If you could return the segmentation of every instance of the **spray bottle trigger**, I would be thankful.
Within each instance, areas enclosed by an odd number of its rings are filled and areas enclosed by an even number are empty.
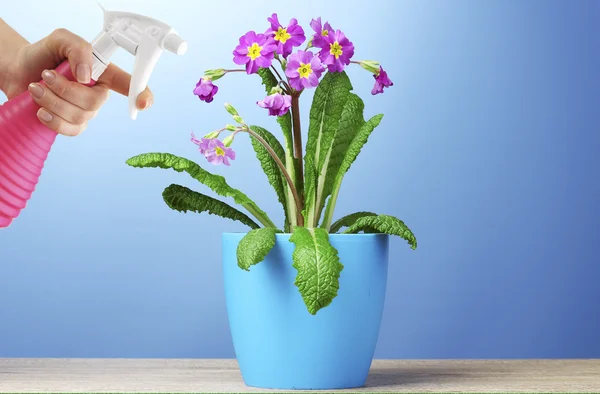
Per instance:
[[[131,119],[136,120],[138,111],[136,104],[138,95],[143,92],[146,88],[151,75],[154,68],[163,51],[156,41],[148,37],[143,37],[138,46],[133,70],[130,85],[128,97],[129,107],[129,111]]]

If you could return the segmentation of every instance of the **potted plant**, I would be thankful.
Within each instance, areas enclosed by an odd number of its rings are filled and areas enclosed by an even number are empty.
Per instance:
[[[243,35],[233,53],[233,61],[242,68],[207,70],[196,85],[193,93],[209,104],[219,89],[213,83],[227,74],[238,72],[259,75],[268,95],[256,103],[277,119],[282,131],[273,134],[261,127],[247,123],[231,104],[224,103],[236,124],[229,124],[198,139],[192,132],[191,140],[209,163],[229,165],[236,158],[232,146],[237,134],[249,134],[256,155],[285,212],[285,221],[280,228],[245,194],[229,185],[223,177],[209,172],[193,161],[167,153],[146,153],[128,159],[127,164],[133,167],[154,167],[185,172],[220,196],[232,198],[246,213],[219,200],[175,183],[165,188],[161,196],[171,209],[183,212],[206,212],[243,223],[251,229],[246,233],[227,233],[222,235],[222,258],[227,309],[233,343],[243,378],[247,385],[265,388],[296,389],[330,389],[359,387],[365,383],[377,343],[386,290],[389,235],[401,236],[414,250],[417,245],[415,236],[402,221],[389,215],[359,212],[334,220],[334,213],[343,178],[384,115],[379,114],[364,120],[364,103],[354,90],[344,68],[356,64],[370,72],[376,80],[371,94],[378,94],[394,84],[376,61],[354,61],[354,45],[343,33],[314,18],[309,25],[314,32],[309,36],[294,18],[284,26],[273,13],[263,33],[249,32]],[[302,145],[299,102],[303,92],[314,88],[306,146]]]

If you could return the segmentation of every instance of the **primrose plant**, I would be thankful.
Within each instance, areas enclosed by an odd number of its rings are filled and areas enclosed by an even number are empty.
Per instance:
[[[261,127],[247,124],[232,105],[225,103],[226,110],[231,114],[236,125],[231,124],[198,138],[192,132],[191,141],[210,164],[229,166],[237,158],[232,146],[236,137],[243,133],[248,134],[257,157],[283,208],[285,219],[281,229],[245,194],[229,185],[223,177],[209,172],[193,161],[167,153],[146,153],[128,159],[127,164],[134,167],[155,167],[187,173],[222,197],[229,197],[248,212],[243,212],[219,200],[175,184],[168,186],[161,195],[169,208],[182,212],[205,212],[241,222],[252,229],[240,241],[237,251],[238,265],[242,270],[250,270],[251,266],[261,262],[275,245],[277,233],[291,233],[289,240],[294,243],[293,266],[298,272],[295,282],[310,314],[314,314],[331,303],[339,290],[339,275],[343,268],[336,249],[329,243],[329,234],[383,233],[403,237],[414,250],[417,245],[415,236],[401,220],[388,215],[369,212],[357,212],[332,221],[343,178],[384,115],[378,114],[365,121],[363,114],[364,103],[354,90],[344,68],[354,64],[368,71],[374,77],[373,96],[394,85],[378,62],[367,60],[353,61],[354,46],[342,31],[333,29],[329,23],[322,24],[320,17],[311,21],[310,26],[314,32],[307,38],[304,29],[292,18],[286,27],[279,22],[277,13],[266,19],[271,25],[262,33],[250,31],[243,35],[233,53],[233,62],[242,68],[207,70],[192,91],[203,101],[210,104],[220,89],[213,83],[228,74],[239,72],[260,77],[268,95],[256,104],[278,119],[283,145],[277,136]],[[315,88],[311,107],[307,142],[303,153],[299,102],[303,92]]]

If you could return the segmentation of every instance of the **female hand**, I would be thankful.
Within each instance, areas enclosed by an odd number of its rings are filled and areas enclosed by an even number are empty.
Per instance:
[[[126,96],[128,92],[131,75],[111,63],[93,87],[81,85],[90,82],[93,57],[91,45],[82,38],[65,29],[59,29],[38,42],[21,46],[6,67],[3,90],[9,99],[27,90],[40,108],[37,114],[40,121],[51,129],[61,134],[71,136],[79,135],[87,126],[87,122],[96,116],[98,111],[108,98],[110,89]],[[53,71],[66,58],[69,62],[72,72],[78,82],[70,81]],[[153,95],[147,87],[137,98],[137,107],[141,110],[149,108],[153,101]],[[46,87],[39,84],[40,79],[44,80]]]

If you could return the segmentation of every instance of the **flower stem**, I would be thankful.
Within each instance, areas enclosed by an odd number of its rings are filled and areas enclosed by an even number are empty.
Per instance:
[[[279,81],[284,81],[284,80],[281,76],[280,74],[274,66],[271,66],[272,70],[276,73],[277,77],[281,80]]]
[[[302,159],[302,140],[301,131],[299,103],[299,95],[299,93],[292,94],[292,112],[293,128],[294,150],[294,159]]]
[[[290,176],[283,163],[269,144],[258,134],[248,127],[243,128],[247,132],[265,147],[265,148],[277,164],[282,172],[292,192],[296,208],[297,222],[299,226],[304,226],[304,220],[302,214],[302,204],[296,188],[293,181]]]

